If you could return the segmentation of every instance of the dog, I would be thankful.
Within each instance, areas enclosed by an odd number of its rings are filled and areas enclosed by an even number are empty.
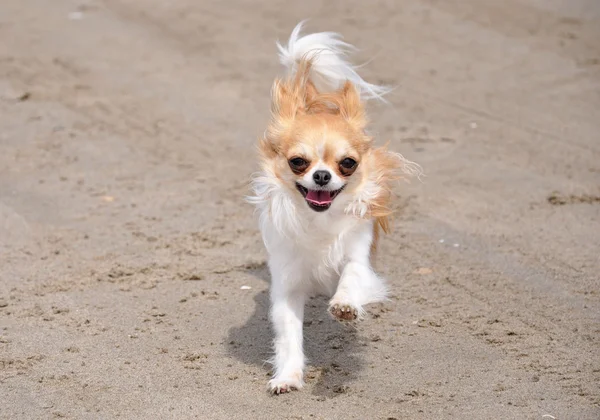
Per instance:
[[[294,28],[286,46],[277,43],[280,61],[287,69],[287,77],[273,81],[271,96],[271,120],[258,145],[261,169],[252,180],[253,195],[248,199],[258,208],[260,229],[268,255],[268,265],[271,275],[270,297],[271,301],[270,318],[275,332],[273,365],[274,373],[267,386],[271,393],[278,394],[302,388],[305,359],[303,351],[303,313],[306,300],[315,293],[331,296],[328,311],[335,319],[345,322],[360,319],[365,315],[365,305],[384,300],[388,292],[385,282],[372,270],[371,261],[381,231],[388,233],[392,183],[402,175],[421,175],[421,166],[384,147],[374,148],[372,137],[366,131],[368,122],[364,103],[369,99],[382,100],[389,88],[368,83],[361,78],[346,57],[354,48],[337,33],[325,32],[301,36],[303,21]]]

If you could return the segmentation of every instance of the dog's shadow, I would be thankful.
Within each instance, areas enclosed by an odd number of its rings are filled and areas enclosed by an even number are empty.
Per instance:
[[[311,299],[307,302],[304,320],[304,348],[307,359],[307,367],[305,371],[305,380],[309,388],[312,384],[313,395],[332,397],[346,392],[349,388],[347,384],[362,370],[364,364],[360,353],[362,348],[366,346],[365,340],[360,337],[352,326],[344,325],[332,319],[327,312],[327,299],[319,297]],[[247,364],[259,366],[265,370],[265,384],[267,371],[271,366],[265,362],[272,356],[272,346],[273,334],[269,319],[269,297],[267,291],[261,291],[254,296],[255,308],[253,313],[243,326],[231,328],[228,333],[228,351],[230,355]],[[248,269],[247,273],[269,283],[269,273],[266,265],[258,268]]]

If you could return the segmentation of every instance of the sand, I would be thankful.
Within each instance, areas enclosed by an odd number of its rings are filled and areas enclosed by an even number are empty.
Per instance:
[[[92,418],[305,419],[599,419],[600,411],[600,5],[595,0],[421,1],[273,1],[1,0],[0,9],[0,419]],[[267,319],[269,278],[254,209],[244,202],[250,174],[257,169],[253,148],[267,121],[270,85],[280,71],[274,41],[285,39],[298,20],[309,17],[311,30],[337,30],[362,49],[355,60],[370,61],[362,73],[367,80],[397,86],[387,106],[370,106],[376,140],[422,164],[428,176],[422,182],[398,183],[394,231],[382,241],[376,265],[394,289],[391,301],[369,307],[369,317],[353,330],[329,319],[324,298],[311,300],[305,322],[306,349],[310,362],[305,390],[277,397],[266,394],[271,334]]]

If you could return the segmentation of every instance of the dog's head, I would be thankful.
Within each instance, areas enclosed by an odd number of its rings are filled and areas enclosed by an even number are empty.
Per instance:
[[[277,80],[272,88],[272,120],[259,144],[265,171],[278,179],[279,183],[296,199],[306,202],[301,208],[316,212],[352,213],[360,217],[385,218],[389,213],[390,183],[396,170],[411,168],[408,161],[384,148],[373,149],[372,138],[365,133],[367,122],[364,106],[354,85],[349,81],[340,89],[332,93],[320,94],[309,79],[310,61],[301,64],[294,79],[285,81]]]

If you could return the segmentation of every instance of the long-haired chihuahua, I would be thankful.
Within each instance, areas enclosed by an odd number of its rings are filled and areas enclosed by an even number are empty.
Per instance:
[[[286,46],[278,44],[280,62],[288,69],[285,79],[276,79],[272,88],[271,120],[259,144],[261,171],[253,179],[254,196],[249,199],[259,208],[261,233],[269,255],[268,264],[271,274],[271,318],[275,334],[274,376],[269,382],[270,392],[277,394],[302,388],[305,359],[303,351],[303,312],[307,297],[316,294],[331,296],[328,311],[336,320],[353,321],[364,316],[366,304],[385,300],[387,293],[385,282],[372,270],[371,259],[380,231],[388,232],[392,182],[403,174],[420,176],[420,166],[383,147],[376,148],[366,130],[367,122],[364,102],[368,99],[380,99],[389,89],[365,82],[346,59],[346,54],[354,48],[342,40],[339,34],[328,32],[300,36],[301,23],[294,29]]]

